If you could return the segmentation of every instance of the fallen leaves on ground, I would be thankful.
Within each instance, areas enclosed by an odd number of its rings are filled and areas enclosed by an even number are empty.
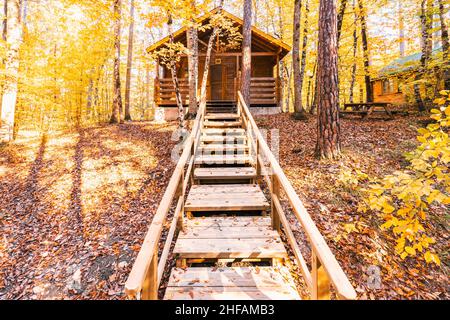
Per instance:
[[[123,299],[124,283],[142,243],[147,229],[158,206],[174,167],[171,157],[172,145],[171,137],[175,126],[169,124],[128,123],[117,126],[104,126],[80,130],[74,133],[50,135],[1,147],[0,152],[0,237],[0,299]]]
[[[316,139],[316,118],[311,118],[307,121],[296,121],[286,114],[272,116],[262,116],[257,118],[258,126],[270,132],[274,129],[278,131],[280,143],[279,150],[280,163],[291,182],[355,288],[360,299],[446,299],[450,298],[448,278],[448,260],[447,255],[449,244],[448,219],[448,208],[438,207],[433,208],[427,227],[437,240],[436,249],[444,259],[440,268],[415,259],[402,260],[394,251],[395,242],[387,232],[380,229],[381,222],[378,216],[358,213],[358,190],[349,190],[339,187],[338,179],[341,171],[348,169],[358,170],[372,177],[380,177],[399,169],[406,165],[403,154],[414,149],[417,144],[417,129],[423,125],[422,117],[398,117],[394,120],[346,118],[341,121],[343,156],[339,161],[319,161],[314,158],[314,151]],[[291,215],[288,218],[306,259],[310,259],[309,247],[301,227]],[[374,270],[380,270],[381,285],[379,289],[372,285]],[[269,137],[278,132],[274,131]]]

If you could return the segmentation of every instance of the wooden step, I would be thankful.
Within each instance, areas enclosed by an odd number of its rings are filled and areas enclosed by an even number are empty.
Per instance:
[[[204,145],[200,146],[197,152],[198,155],[214,155],[212,154],[219,155],[231,155],[236,153],[239,154],[244,154],[248,153],[249,149],[250,148],[246,145],[242,144],[226,144],[222,145],[218,144],[207,144],[209,145]]]
[[[202,136],[200,137],[200,141],[206,143],[218,143],[222,144],[227,143],[227,144],[244,143],[247,141],[247,136],[240,135],[232,136],[215,135],[211,135],[209,136]]]
[[[223,129],[205,128],[201,131],[203,135],[214,135],[219,136],[223,135],[227,136],[230,135],[234,136],[237,135],[244,136],[246,131],[244,130],[246,129]]]
[[[248,300],[301,300],[291,275],[288,269],[284,267],[236,267],[232,268],[189,268],[185,269],[173,268],[165,295],[165,300],[233,300],[237,299]]]
[[[224,217],[200,217],[186,220],[186,225],[188,228],[195,227],[204,228],[217,227],[221,228],[226,227],[246,227],[250,226],[259,227],[267,227],[271,226],[271,217],[253,216],[233,216],[235,217],[227,216]]]
[[[232,167],[230,168],[198,168],[194,170],[194,179],[203,180],[230,180],[249,179],[255,179],[257,174],[255,169],[252,167],[238,167],[234,168]]]
[[[244,155],[240,154],[232,155],[227,154],[225,155],[196,155],[194,161],[195,165],[250,165],[254,163],[253,158],[249,155]]]
[[[179,238],[175,244],[174,253],[178,259],[275,259],[282,259],[288,257],[283,244],[279,237],[245,238],[227,238],[187,239]],[[240,232],[246,233],[245,229]]]
[[[240,117],[238,114],[234,113],[217,113],[213,114],[210,114],[205,116],[205,119],[208,120],[229,120],[240,119]]]
[[[247,184],[231,184],[229,185],[194,185],[189,192],[185,205],[185,210],[189,212],[194,212],[201,211],[205,212],[210,211],[253,211],[266,210],[270,208],[270,205],[262,191],[259,185]]]
[[[224,128],[229,128],[240,127],[242,126],[242,122],[240,121],[231,121],[227,122],[217,121],[204,121],[204,125],[205,127]]]

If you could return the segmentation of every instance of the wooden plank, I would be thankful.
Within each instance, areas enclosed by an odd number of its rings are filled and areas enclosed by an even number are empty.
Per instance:
[[[210,142],[233,143],[242,143],[246,141],[247,140],[247,136],[241,136],[236,135],[236,136],[211,135],[209,136],[202,136],[200,139],[201,142],[205,142],[206,143]]]
[[[170,287],[166,289],[165,300],[298,300],[300,299],[297,292],[289,288],[267,287],[255,288],[257,287],[242,287],[238,288],[230,287],[183,287],[179,288],[175,287]]]
[[[236,227],[243,226],[270,226],[271,222],[270,217],[251,216],[247,216],[231,217],[228,216],[224,217],[203,217],[190,219],[186,221],[187,228],[194,227],[198,228],[217,227],[228,227],[232,226]]]
[[[202,134],[207,135],[244,135],[245,133],[245,129],[223,129],[205,128],[201,130]]]
[[[256,177],[256,170],[251,167],[246,167],[242,168],[198,168],[194,170],[194,179],[231,179],[233,178],[238,179],[248,178],[246,179],[252,179]]]
[[[204,123],[203,123],[205,127],[225,128],[239,127],[242,126],[242,122],[240,121],[225,122],[213,121],[204,121]]]
[[[262,198],[256,198],[242,199],[207,198],[203,199],[188,199],[185,205],[186,211],[196,212],[225,211],[258,211],[267,210],[270,208],[270,204],[266,200]]]
[[[241,239],[262,238],[275,237],[279,234],[277,232],[269,227],[271,226],[257,227],[250,226],[232,227],[226,227],[211,226],[207,227],[186,228],[185,232],[180,232],[179,239],[210,239],[214,238],[221,239]]]
[[[234,119],[238,119],[241,117],[237,114],[229,113],[218,113],[214,114],[206,115],[205,118],[207,120],[221,120]]]
[[[219,268],[196,267],[186,269],[174,268],[169,279],[168,287],[291,287],[295,289],[294,283],[288,268],[284,267],[241,267]]]
[[[206,164],[207,165],[211,165],[216,164],[214,165],[229,164],[251,164],[253,161],[252,157],[247,155],[203,155],[199,156],[196,156],[195,160],[195,164],[198,165]]]
[[[235,185],[223,184],[221,185],[195,185],[191,187],[190,192],[191,193],[197,192],[198,193],[211,193],[224,192],[228,193],[239,192],[258,191],[262,192],[260,186],[256,184],[237,184]]]
[[[237,258],[235,259],[254,258],[268,259],[275,258],[286,258],[287,254],[283,244],[279,236],[254,239],[226,239],[226,241],[223,239],[178,239],[173,252],[181,259],[194,258],[212,258],[216,259]]]
[[[197,155],[202,155],[223,154],[233,154],[236,152],[240,154],[248,153],[249,147],[245,145],[241,144],[241,145],[236,144],[236,145],[231,144],[221,145],[213,145],[209,144],[211,145],[206,145],[199,147]]]

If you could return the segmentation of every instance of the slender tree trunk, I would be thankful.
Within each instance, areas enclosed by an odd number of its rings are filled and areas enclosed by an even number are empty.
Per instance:
[[[303,33],[302,53],[301,54],[301,63],[300,78],[299,85],[301,89],[302,93],[305,74],[306,67],[306,63],[308,44],[309,19],[309,14],[310,10],[309,5],[309,0],[305,0],[305,15]]]
[[[134,0],[130,0],[130,20],[131,18],[129,29],[128,49],[127,66],[126,84],[125,95],[125,121],[132,121],[131,114],[130,110],[131,108],[130,103],[131,89],[131,78],[133,59],[133,55],[134,33],[134,23],[135,25],[134,17],[135,9]]]
[[[201,89],[200,103],[202,107],[206,105],[207,95],[207,86],[209,74],[210,63],[213,46],[216,39],[216,37],[218,33],[218,28],[214,27],[211,35],[208,41],[203,74]],[[224,0],[221,0],[220,3],[219,7],[218,14],[221,14],[222,9]]]
[[[114,30],[114,45],[115,53],[114,62],[114,66],[113,83],[114,87],[113,108],[110,123],[121,123],[122,101],[121,89],[120,68],[120,62],[121,22],[121,0],[114,0],[114,17],[115,21]]]
[[[178,110],[178,118],[179,128],[183,130],[186,129],[185,118],[185,112],[184,108],[178,79],[176,66],[176,62],[172,61],[169,66],[174,87],[175,91],[176,99]],[[174,43],[174,39],[172,27],[173,25],[173,20],[171,14],[169,14],[167,25],[169,30],[170,44],[173,45]]]
[[[280,60],[280,82],[282,87],[281,88],[280,92],[279,103],[281,107],[281,112],[286,112],[290,111],[285,109],[289,109],[289,104],[284,105],[283,100],[284,102],[284,90],[291,85],[287,83],[286,65],[283,59],[281,62]],[[280,2],[279,1],[277,9],[279,18],[278,22],[279,34],[279,39],[283,41],[284,39],[284,31],[283,10],[282,3]],[[272,15],[272,22],[275,27],[275,25],[274,19]],[[255,16],[258,14],[255,10]]]
[[[151,82],[150,79],[150,66],[147,62],[146,67],[146,92],[146,103],[145,108],[149,109],[151,104],[150,91]]]
[[[358,22],[358,17],[356,13],[356,9],[355,0],[353,2],[353,10],[355,13],[354,25],[353,40],[353,62],[351,72],[351,80],[349,92],[349,101],[350,103],[354,103],[354,89],[356,81],[357,62],[356,60],[357,56],[358,40],[357,32]]]
[[[187,36],[187,41],[189,53],[188,57],[189,73],[189,114],[195,115],[197,111],[198,105],[197,97],[198,81],[198,62],[199,58],[198,47],[198,33],[197,28],[195,25],[195,20],[191,19],[192,26],[188,29]],[[192,1],[191,4],[192,8],[195,8],[196,1]]]
[[[449,36],[448,28],[446,24],[445,19],[444,0],[438,0],[439,10],[439,16],[441,28],[441,37],[443,54],[444,68],[443,74],[444,82],[444,86],[445,90],[450,90],[450,66],[449,55],[450,51]]]
[[[318,63],[318,59],[317,57],[314,67],[314,72],[313,70],[314,76],[314,92],[312,101],[311,106],[310,113],[312,116],[317,108],[318,83],[317,68]]]
[[[404,57],[405,55],[406,46],[405,41],[404,19],[403,10],[403,4],[402,0],[398,0],[398,5],[399,25],[399,43],[400,57]]]
[[[3,92],[2,100],[1,121],[2,125],[6,125],[9,133],[9,140],[14,139],[13,135],[16,106],[17,99],[19,70],[19,52],[22,36],[22,27],[20,13],[21,0],[8,0],[7,33],[7,48],[5,64],[5,69],[6,77]]]
[[[253,0],[253,9],[254,15],[253,13],[254,21],[254,25],[257,26],[258,22],[258,17],[259,11],[258,4],[258,0]]]
[[[294,86],[294,105],[295,117],[298,119],[306,119],[305,111],[303,107],[302,98],[302,89],[300,63],[300,39],[301,17],[301,12],[302,4],[301,0],[295,0],[294,5],[294,11],[293,34],[293,45],[292,56],[293,60]]]
[[[367,102],[373,102],[373,98],[372,81],[370,74],[370,62],[369,45],[368,38],[367,34],[368,34],[366,18],[366,14],[363,2],[363,0],[358,0],[359,10],[359,18],[361,22],[361,37],[363,49],[364,61],[364,80],[366,87],[366,98]]]
[[[338,27],[337,41],[338,47],[339,47],[342,30],[342,28],[344,17],[345,14],[348,1],[349,0],[342,0],[341,3],[339,10],[338,17],[338,24],[337,29]]]
[[[429,100],[427,92],[429,87],[427,77],[428,67],[432,52],[432,38],[431,34],[432,24],[432,18],[433,0],[422,0],[421,5],[421,11],[420,15],[422,35],[421,38],[422,51],[422,55],[420,61],[420,68],[415,77],[414,92],[416,103],[420,112],[426,111],[426,104]],[[423,79],[428,83],[425,86],[425,97],[422,99],[419,81]]]
[[[5,43],[7,39],[7,25],[8,5],[8,0],[4,0],[3,2],[3,6],[4,16],[2,23],[2,39]],[[0,99],[0,129],[2,126],[2,119],[1,115],[2,111],[2,99]],[[3,95],[3,90],[4,88],[3,83],[0,88],[1,89],[0,93],[2,97]],[[2,63],[5,64],[5,57],[2,57]]]
[[[338,81],[338,62],[337,29],[337,21],[336,0],[320,0],[319,17],[318,77],[318,138],[316,148],[316,156],[321,159],[334,159],[339,157],[341,151],[340,138],[340,131],[338,97],[339,92]]]
[[[3,41],[7,41],[7,34],[8,10],[8,0],[4,0],[4,8],[3,6],[4,12],[4,18],[2,24],[3,27],[2,32],[2,37]]]
[[[247,105],[250,106],[251,102],[251,94],[250,90],[251,84],[251,75],[252,67],[251,69],[252,58],[251,54],[252,54],[251,46],[252,38],[251,23],[252,25],[252,0],[244,0],[244,23],[243,27],[242,60],[241,86],[241,92],[244,99]]]

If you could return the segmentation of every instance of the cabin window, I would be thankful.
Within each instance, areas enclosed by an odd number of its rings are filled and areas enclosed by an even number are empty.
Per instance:
[[[383,94],[389,94],[394,93],[394,80],[392,79],[386,79],[384,80],[383,81]]]

